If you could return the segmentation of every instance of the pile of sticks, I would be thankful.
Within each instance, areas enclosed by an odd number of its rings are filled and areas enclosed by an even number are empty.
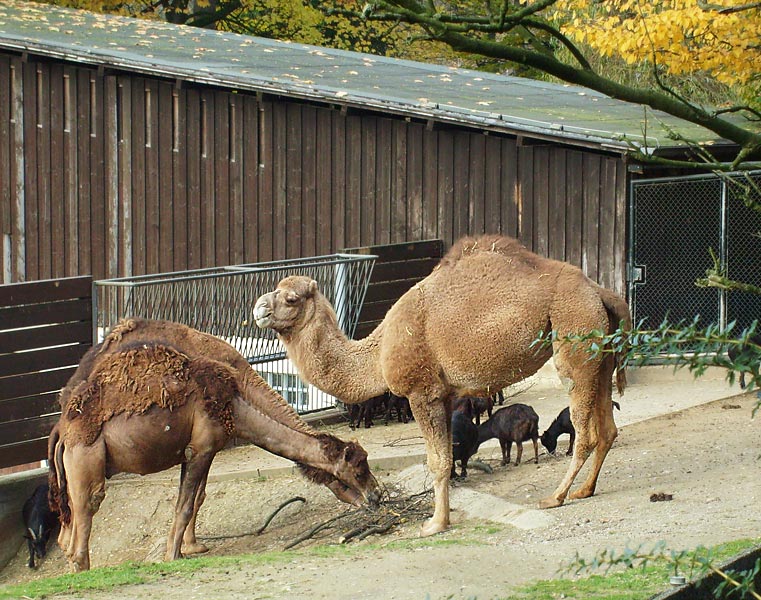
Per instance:
[[[373,508],[365,507],[349,510],[315,525],[302,533],[286,545],[284,549],[292,548],[319,535],[323,537],[336,536],[338,543],[344,544],[353,540],[360,541],[372,535],[379,535],[388,533],[396,526],[406,523],[420,521],[431,516],[433,494],[431,490],[412,495],[406,495],[399,489],[387,488],[378,507]]]

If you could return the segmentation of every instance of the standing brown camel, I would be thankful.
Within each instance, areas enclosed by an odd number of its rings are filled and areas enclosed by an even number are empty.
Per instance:
[[[572,499],[592,496],[605,457],[617,434],[611,408],[612,378],[618,358],[610,353],[592,357],[586,345],[556,341],[551,348],[532,345],[540,332],[556,331],[560,335],[614,331],[622,321],[628,328],[631,319],[626,303],[618,295],[593,283],[575,266],[537,256],[513,239],[496,236],[463,239],[457,242],[428,277],[408,291],[390,308],[382,323],[363,340],[351,341],[340,331],[334,310],[311,279],[299,276],[283,278],[276,290],[261,296],[255,305],[254,316],[258,325],[276,331],[303,378],[350,404],[390,391],[408,398],[426,443],[428,465],[434,477],[435,510],[432,518],[423,525],[422,536],[444,531],[449,525],[448,485],[451,468],[451,398],[468,395],[487,396],[536,372],[553,354],[560,377],[570,380],[571,413],[577,436],[573,461],[556,491],[539,504],[543,509],[562,505],[578,472],[592,451],[596,451],[590,474],[582,487],[570,495]],[[621,393],[625,384],[625,374],[620,367],[616,380]]]
[[[206,481],[213,458],[233,434],[297,463],[309,480],[325,484],[340,500],[355,504],[377,501],[377,483],[368,467],[366,452],[355,442],[346,443],[330,435],[317,432],[302,421],[293,409],[257,374],[237,351],[220,339],[176,323],[131,319],[120,322],[102,343],[89,351],[61,394],[62,416],[50,435],[49,450],[51,499],[60,512],[62,524],[58,542],[75,570],[89,569],[89,541],[92,519],[105,495],[105,479],[119,472],[149,474],[181,464],[180,486],[173,524],[167,540],[166,559],[208,550],[196,540],[195,517],[205,497]]]

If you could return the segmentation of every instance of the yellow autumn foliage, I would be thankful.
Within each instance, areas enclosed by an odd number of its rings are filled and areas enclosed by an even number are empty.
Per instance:
[[[629,64],[648,62],[675,76],[699,72],[708,73],[717,80],[729,86],[757,88],[761,82],[761,8],[744,0],[616,0],[593,2],[589,0],[559,0],[555,5],[556,16],[563,21],[562,31],[573,40],[593,48],[605,56],[620,56]]]

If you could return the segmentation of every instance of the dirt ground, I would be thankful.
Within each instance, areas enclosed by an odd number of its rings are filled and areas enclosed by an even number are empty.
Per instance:
[[[101,594],[87,594],[87,598],[189,599],[198,598],[422,599],[507,597],[511,588],[534,580],[554,577],[577,553],[590,559],[598,550],[651,545],[660,539],[676,550],[761,535],[761,452],[758,423],[750,414],[757,398],[754,393],[729,397],[624,425],[604,465],[596,496],[541,513],[550,515],[550,524],[525,529],[476,517],[461,508],[452,512],[453,527],[435,540],[450,540],[452,544],[422,544],[416,538],[420,522],[409,523],[391,533],[355,543],[352,553],[318,556],[298,550],[296,559],[264,566],[241,566],[220,571],[202,570],[190,578],[170,577],[156,583],[121,588]],[[198,521],[199,536],[217,556],[279,549],[311,526],[347,509],[327,491],[289,473],[265,477],[237,476],[234,468],[251,460],[254,448],[235,448],[222,453]],[[120,476],[107,484],[107,497],[95,519],[91,544],[92,566],[114,565],[127,560],[156,560],[162,556],[176,492],[175,471],[148,477]],[[530,444],[526,444],[521,466],[500,467],[494,447],[483,449],[480,455],[495,471],[491,474],[470,468],[468,480],[453,485],[492,497],[532,509],[557,486],[568,465],[565,435],[560,441],[557,459],[542,452],[536,466]],[[393,424],[352,432],[344,425],[330,428],[342,438],[357,437],[374,457],[374,448],[396,448],[396,453],[416,455],[423,449],[416,424]],[[51,551],[37,571],[26,569],[24,547],[0,574],[0,585],[68,572],[60,550],[51,543]],[[297,494],[308,499],[305,504],[294,503],[284,510],[259,537],[251,534],[275,507]],[[399,473],[392,460],[386,468],[374,469],[380,480],[391,483]],[[650,502],[652,493],[672,494],[672,501]],[[313,543],[336,544],[336,532]],[[542,416],[540,431],[550,425]]]

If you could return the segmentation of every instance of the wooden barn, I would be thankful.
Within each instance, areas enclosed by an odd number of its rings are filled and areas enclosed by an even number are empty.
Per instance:
[[[591,278],[636,300],[649,288],[657,298],[640,317],[668,310],[693,315],[680,305],[710,261],[706,248],[728,243],[727,224],[737,221],[745,233],[747,214],[728,218],[716,180],[668,179],[626,159],[633,144],[655,155],[679,156],[684,149],[669,137],[666,126],[690,139],[720,144],[699,127],[581,88],[129,18],[122,18],[11,0],[0,4],[0,272],[5,283],[90,274],[97,279],[326,254],[345,248],[441,238],[446,247],[461,235],[495,231],[517,237],[537,253],[579,264]],[[739,264],[757,264],[758,249],[743,241],[740,253],[724,249]],[[706,290],[706,306],[718,303],[716,292]],[[670,288],[665,309],[663,305],[663,284]]]

